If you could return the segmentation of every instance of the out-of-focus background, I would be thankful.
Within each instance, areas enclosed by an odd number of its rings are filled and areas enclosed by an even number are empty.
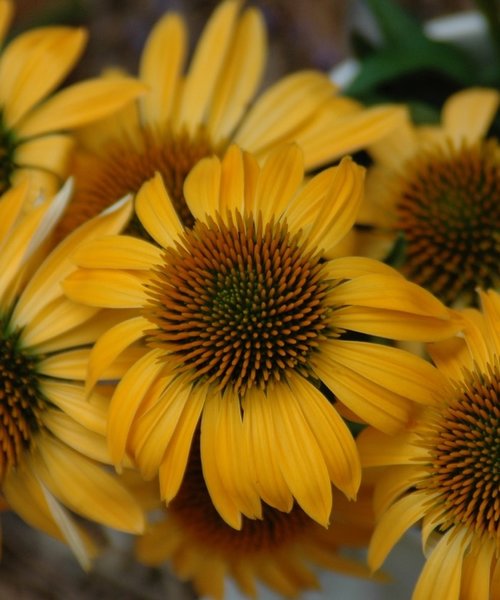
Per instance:
[[[98,560],[92,573],[84,574],[64,546],[30,529],[14,515],[1,515],[3,545],[0,567],[0,600],[84,600],[98,598],[102,600],[187,600],[196,598],[189,586],[180,583],[171,576],[167,567],[160,569],[148,569],[135,563],[132,557],[132,540],[127,536],[111,533],[102,557]],[[71,80],[98,75],[103,68],[111,65],[123,67],[135,73],[142,46],[153,24],[167,10],[177,10],[183,13],[190,24],[191,40],[195,41],[214,7],[219,3],[215,0],[17,0],[16,14],[11,35],[32,27],[60,23],[85,26],[90,33],[87,49],[80,63],[71,76]],[[363,14],[363,0],[254,0],[253,4],[261,8],[267,21],[269,37],[269,57],[265,84],[297,69],[314,67],[328,72],[351,54],[350,34]],[[343,577],[325,576],[325,593],[304,594],[304,600],[347,600],[353,598],[406,600],[420,564],[417,540],[410,536],[391,556],[397,574],[395,584],[389,589],[351,582]],[[399,4],[421,21],[473,8],[473,0],[400,0]],[[232,589],[231,598],[238,597]]]

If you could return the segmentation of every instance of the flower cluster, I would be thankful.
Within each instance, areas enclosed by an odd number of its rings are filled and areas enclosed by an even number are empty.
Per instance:
[[[67,543],[85,569],[98,551],[89,521],[137,535],[136,559],[151,566],[169,562],[179,577],[192,581],[198,593],[223,598],[225,577],[232,577],[246,595],[255,595],[258,580],[288,597],[318,584],[312,565],[370,578],[406,529],[420,523],[427,561],[414,591],[414,599],[500,598],[500,145],[487,131],[498,109],[500,94],[493,89],[471,88],[456,93],[444,104],[441,125],[414,125],[404,105],[366,106],[345,96],[324,74],[311,70],[291,74],[258,93],[267,55],[263,14],[234,0],[223,0],[210,17],[186,68],[188,42],[184,19],[169,12],[154,27],[143,50],[137,78],[114,72],[55,91],[82,52],[86,33],[66,26],[35,29],[8,42],[0,57],[0,499],[29,524]],[[0,0],[0,30],[5,32],[13,9],[10,0]],[[344,552],[347,547],[368,549],[367,563]],[[371,159],[367,169],[355,160],[360,149]]]

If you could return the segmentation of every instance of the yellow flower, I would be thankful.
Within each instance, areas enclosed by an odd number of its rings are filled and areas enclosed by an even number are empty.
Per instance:
[[[31,525],[68,543],[84,567],[89,565],[89,540],[82,528],[73,521],[69,511],[112,527],[136,533],[143,529],[143,513],[128,491],[99,463],[110,462],[105,438],[108,397],[97,389],[89,399],[85,397],[83,382],[90,346],[105,326],[95,309],[78,305],[65,298],[59,282],[73,268],[67,257],[78,242],[118,230],[128,216],[127,206],[112,210],[78,230],[41,263],[41,250],[67,203],[71,189],[68,183],[54,199],[36,203],[32,211],[22,212],[30,196],[25,184],[12,188],[1,197],[0,210],[0,492],[12,509]]]
[[[152,30],[141,57],[139,79],[150,86],[150,92],[117,116],[100,122],[83,133],[75,164],[76,193],[58,230],[60,238],[79,224],[129,192],[135,193],[157,171],[161,173],[177,211],[185,225],[193,225],[193,218],[183,197],[183,183],[189,171],[201,158],[215,154],[221,156],[232,141],[261,158],[282,141],[296,141],[304,149],[306,168],[314,168],[374,142],[401,121],[401,109],[382,106],[365,110],[355,101],[338,95],[338,90],[324,74],[311,70],[299,72],[286,77],[268,89],[248,108],[255,98],[267,57],[265,28],[261,13],[255,7],[240,11],[242,2],[230,0],[220,3],[208,23],[197,45],[187,73],[184,68],[188,47],[186,24],[177,13],[168,12]]]
[[[265,505],[261,520],[244,519],[241,531],[233,529],[224,522],[214,508],[206,488],[199,458],[199,434],[194,442],[184,480],[177,496],[164,511],[161,519],[155,512],[155,520],[137,541],[136,552],[138,560],[150,566],[156,566],[168,561],[179,578],[191,581],[200,596],[224,598],[224,582],[229,578],[234,579],[244,594],[253,597],[257,595],[256,582],[263,582],[283,596],[291,597],[308,588],[319,588],[319,583],[311,567],[315,565],[357,577],[368,577],[371,573],[366,566],[342,554],[342,547],[365,548],[373,529],[372,486],[363,486],[357,501],[353,504],[337,491],[334,498],[335,509],[329,529],[325,529],[312,520],[295,504],[288,514]],[[142,497],[147,491],[149,508],[157,508],[158,491],[153,489],[142,491]],[[141,486],[136,484],[135,491]]]
[[[427,560],[414,591],[413,600],[436,598],[451,600],[488,600],[500,597],[500,302],[498,292],[480,292],[483,310],[465,309],[462,315],[464,336],[430,345],[429,349],[442,379],[441,385],[435,390],[436,404],[423,409],[408,430],[393,437],[368,429],[360,435],[359,446],[363,463],[368,467],[387,467],[380,480],[376,494],[379,521],[370,545],[369,561],[372,568],[377,569],[404,531],[422,519],[423,523],[422,537]]]
[[[28,176],[33,178],[34,196],[41,190],[48,194],[54,193],[67,176],[72,137],[67,131],[103,117],[120,108],[144,91],[144,85],[125,78],[121,81],[91,80],[73,85],[49,98],[49,94],[62,82],[81,54],[86,40],[86,33],[81,29],[53,26],[33,30],[20,35],[8,44],[0,54],[0,194]],[[13,8],[11,0],[0,0],[0,43],[10,23]]]
[[[497,90],[473,88],[452,95],[443,106],[441,126],[415,127],[408,121],[372,148],[376,163],[368,173],[366,201],[362,208],[358,223],[375,228],[359,239],[361,253],[380,258],[384,257],[398,237],[403,246],[402,258],[398,259],[403,273],[411,280],[425,287],[450,306],[467,306],[476,301],[475,287],[499,289],[500,237],[500,148],[497,138],[487,138],[486,134],[498,108],[500,94]]]
[[[102,376],[102,370],[129,346],[146,341],[147,350],[117,384],[110,409],[108,436],[113,461],[118,466],[129,449],[146,479],[159,473],[162,497],[170,502],[180,488],[193,433],[201,420],[201,462],[209,492],[219,513],[232,527],[241,528],[242,514],[252,519],[261,515],[260,498],[279,511],[290,511],[294,497],[305,513],[326,526],[332,505],[331,482],[349,497],[355,497],[361,476],[354,441],[337,408],[390,432],[406,424],[413,400],[426,402],[434,384],[432,367],[421,359],[385,345],[342,339],[347,330],[400,339],[443,339],[456,331],[446,308],[429,293],[406,280],[390,267],[366,258],[327,259],[337,243],[351,229],[362,195],[363,169],[346,159],[303,184],[304,166],[299,147],[287,145],[271,153],[261,169],[253,156],[232,145],[222,161],[216,157],[204,159],[193,169],[185,184],[186,201],[196,220],[193,228],[184,228],[159,174],[139,190],[135,209],[143,227],[157,244],[129,236],[113,236],[83,245],[73,256],[80,268],[62,284],[68,296],[87,305],[140,310],[140,314],[110,329],[95,345],[89,364],[89,390]],[[337,397],[335,405],[322,394],[326,386]]]

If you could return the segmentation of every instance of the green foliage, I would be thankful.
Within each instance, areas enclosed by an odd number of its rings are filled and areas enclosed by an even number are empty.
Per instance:
[[[418,122],[435,122],[440,107],[447,97],[462,88],[477,85],[500,87],[500,59],[488,64],[478,64],[478,60],[454,44],[435,41],[426,36],[420,23],[393,0],[365,0],[375,19],[382,38],[381,44],[375,46],[358,32],[353,33],[353,47],[361,64],[360,72],[345,92],[367,104],[394,101],[410,103],[414,119]],[[497,24],[492,13],[488,16],[493,46],[496,42],[494,37],[500,30],[500,0],[478,0],[478,8],[483,4],[498,18]],[[496,10],[490,10],[496,4]]]

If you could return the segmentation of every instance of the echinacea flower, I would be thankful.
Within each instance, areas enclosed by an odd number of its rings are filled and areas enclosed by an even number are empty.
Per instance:
[[[86,39],[85,30],[59,26],[32,29],[21,34],[0,51],[0,194],[27,177],[31,177],[34,197],[41,191],[50,195],[56,191],[67,176],[72,140],[69,130],[82,126],[107,115],[128,103],[144,91],[145,85],[131,79],[116,80],[96,79],[75,84],[49,97],[66,76],[82,52]],[[11,18],[13,6],[11,0],[0,0],[0,42],[2,42]]]
[[[304,186],[304,165],[299,147],[287,145],[272,152],[261,168],[253,156],[232,145],[222,161],[216,157],[204,159],[193,169],[185,184],[186,203],[196,220],[192,228],[184,228],[159,174],[139,190],[135,211],[154,244],[128,235],[106,237],[84,245],[72,257],[81,268],[62,283],[69,297],[86,305],[113,308],[138,309],[138,315],[110,329],[95,345],[89,363],[89,390],[102,376],[102,370],[131,345],[145,343],[147,351],[124,375],[116,388],[110,408],[108,433],[110,453],[118,466],[129,451],[146,479],[159,474],[162,497],[169,503],[181,486],[193,434],[201,420],[201,461],[209,493],[220,515],[234,528],[242,527],[242,515],[258,519],[262,513],[261,500],[284,513],[292,509],[294,498],[307,515],[326,526],[332,507],[331,482],[349,497],[355,497],[361,478],[355,443],[337,409],[344,405],[350,413],[386,431],[394,431],[406,424],[413,401],[426,400],[433,385],[433,369],[428,363],[403,351],[379,344],[341,339],[346,330],[399,339],[443,339],[457,330],[446,308],[428,292],[408,282],[390,267],[366,258],[327,258],[353,224],[363,191],[363,169],[348,159],[316,176]],[[337,397],[334,405],[321,392],[324,385]]]
[[[399,267],[409,279],[427,288],[449,306],[469,306],[476,300],[475,287],[499,289],[500,283],[500,147],[496,137],[487,138],[488,129],[498,108],[500,93],[492,89],[471,88],[452,95],[443,106],[441,126],[414,126],[408,121],[371,148],[376,163],[367,176],[367,191],[358,222],[373,229],[368,235],[364,233],[362,253],[382,259],[398,238],[402,243],[402,257],[398,258]],[[376,234],[373,241],[366,239],[371,233]]]
[[[369,428],[360,435],[359,444],[363,462],[368,467],[387,467],[378,484],[376,509],[379,519],[369,550],[369,561],[372,568],[378,568],[404,531],[422,519],[422,538],[427,559],[414,591],[413,600],[425,600],[432,598],[444,600],[490,600],[500,597],[500,295],[494,291],[480,292],[482,311],[467,309],[462,312],[464,336],[430,345],[429,350],[443,381],[436,391],[437,403],[423,409],[407,430],[391,438]]]
[[[82,132],[72,171],[76,181],[76,192],[58,229],[59,238],[127,193],[136,193],[144,182],[160,172],[179,216],[185,225],[192,226],[193,218],[183,196],[183,181],[197,161],[214,153],[221,157],[232,141],[261,158],[282,141],[296,141],[303,149],[307,168],[312,169],[373,143],[396,126],[401,120],[401,108],[382,106],[364,109],[357,101],[338,95],[338,90],[325,74],[311,70],[294,73],[277,82],[255,99],[267,57],[265,28],[261,12],[254,7],[241,10],[241,1],[226,0],[217,7],[198,42],[188,70],[184,73],[188,44],[186,25],[183,18],[175,12],[168,12],[152,30],[140,60],[139,79],[150,87],[150,92],[117,115],[103,120]]]
[[[79,241],[90,239],[95,235],[116,232],[127,217],[127,207],[114,209],[82,227],[41,263],[40,252],[67,203],[71,189],[69,182],[55,198],[36,203],[32,210],[24,212],[29,196],[27,185],[13,187],[0,198],[0,493],[11,509],[31,525],[69,544],[84,567],[89,565],[90,539],[71,516],[71,512],[114,528],[136,533],[143,529],[143,513],[131,495],[101,463],[110,463],[105,438],[108,397],[98,390],[89,398],[85,396],[83,382],[90,345],[106,324],[100,322],[95,310],[74,303],[64,297],[59,281],[73,268],[67,257]]]
[[[213,506],[204,481],[200,460],[199,434],[195,437],[182,486],[177,496],[163,512],[160,519],[156,511],[154,520],[136,543],[136,555],[139,561],[149,566],[156,566],[169,562],[178,578],[192,582],[198,595],[220,599],[224,597],[225,580],[233,579],[244,594],[255,598],[257,594],[257,582],[264,583],[282,596],[293,597],[303,590],[320,588],[314,569],[319,567],[358,577],[370,577],[370,570],[359,560],[354,560],[343,553],[344,548],[365,548],[373,531],[372,486],[363,486],[356,502],[349,502],[339,491],[334,491],[335,508],[329,529],[325,529],[310,518],[295,504],[288,514],[266,506],[261,519],[244,519],[241,530],[236,530],[225,523]],[[152,509],[155,497],[159,500],[158,491],[151,490],[148,500]]]

